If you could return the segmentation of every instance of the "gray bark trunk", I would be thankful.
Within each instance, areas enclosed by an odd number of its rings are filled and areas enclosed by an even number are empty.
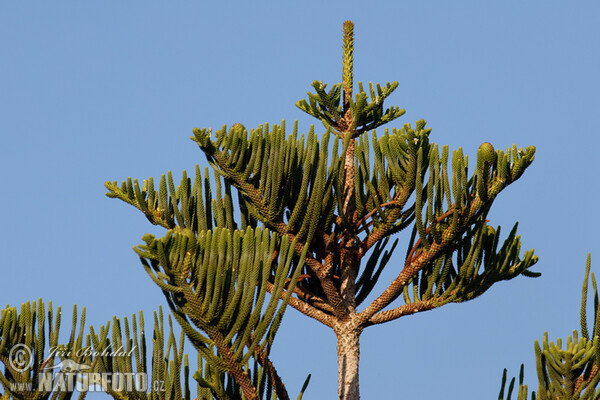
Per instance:
[[[338,381],[339,379],[338,394],[340,400],[357,400],[360,398],[359,391],[359,364],[360,350],[359,339],[362,330],[355,327],[350,323],[346,323],[337,327],[335,331],[337,338],[338,372]]]

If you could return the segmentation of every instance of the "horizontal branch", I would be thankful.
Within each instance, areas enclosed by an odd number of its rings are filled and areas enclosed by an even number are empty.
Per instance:
[[[403,316],[414,314],[419,312],[426,311],[442,306],[447,303],[442,298],[436,297],[423,301],[419,301],[403,305],[390,310],[381,311],[372,316],[369,320],[363,324],[367,326],[388,322]]]

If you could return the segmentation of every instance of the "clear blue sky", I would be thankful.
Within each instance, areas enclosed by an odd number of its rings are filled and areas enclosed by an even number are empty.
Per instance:
[[[543,277],[533,280],[522,277],[498,284],[477,300],[417,315],[366,330],[362,337],[361,388],[363,398],[458,399],[496,398],[503,367],[516,375],[521,362],[527,363],[526,381],[536,388],[533,344],[547,329],[552,340],[578,329],[578,307],[586,254],[592,252],[593,270],[600,271],[597,155],[600,147],[600,51],[600,7],[595,2],[537,1],[388,2],[330,1],[221,3],[136,1],[81,2],[67,1],[24,6],[21,2],[4,2],[0,7],[0,131],[3,139],[0,148],[2,289],[0,303],[14,305],[41,297],[65,308],[67,321],[73,304],[87,307],[89,322],[98,327],[114,316],[130,315],[141,309],[149,313],[163,303],[162,294],[146,275],[131,248],[147,232],[158,233],[139,212],[126,204],[105,197],[104,181],[153,176],[206,165],[200,150],[189,139],[193,127],[215,127],[240,122],[251,128],[261,123],[299,120],[304,132],[312,120],[294,106],[315,79],[336,84],[341,78],[341,25],[346,18],[356,22],[355,80],[379,82],[399,81],[399,88],[387,103],[408,110],[396,125],[424,118],[432,128],[431,140],[473,154],[482,142],[491,141],[497,148],[537,146],[536,161],[523,177],[501,195],[490,215],[491,223],[509,228],[518,220],[525,249],[535,248]],[[337,367],[333,332],[289,309],[272,357],[294,397],[307,373],[314,374],[306,398],[331,399],[337,395]],[[387,269],[399,268],[405,249],[401,246]]]

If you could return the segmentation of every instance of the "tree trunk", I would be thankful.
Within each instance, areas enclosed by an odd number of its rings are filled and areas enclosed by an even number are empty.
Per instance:
[[[362,329],[354,327],[352,323],[339,324],[335,331],[337,339],[338,371],[338,381],[339,379],[338,394],[340,400],[357,400],[360,398],[359,391],[359,363],[360,349],[359,340]]]

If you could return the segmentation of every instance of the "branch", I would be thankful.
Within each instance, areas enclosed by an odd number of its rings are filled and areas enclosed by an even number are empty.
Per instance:
[[[219,153],[215,152],[209,155],[214,158],[222,169],[224,170],[237,188],[246,196],[250,199],[262,217],[262,221],[266,227],[271,229],[282,235],[287,235],[291,244],[297,236],[288,231],[288,226],[281,220],[275,221],[269,211],[269,207],[265,203],[261,193],[251,184],[244,180],[242,175],[227,166],[227,159]],[[324,266],[316,259],[306,254],[305,262],[317,276],[326,295],[329,302],[338,318],[344,318],[348,315],[348,311],[344,304],[340,293],[333,283],[332,277],[328,274]],[[294,249],[296,255],[300,256],[303,251],[304,245],[303,241],[297,240]]]
[[[405,265],[407,265],[412,261],[413,257],[413,256],[416,251],[422,244],[422,238],[419,237],[412,249],[410,251],[405,262]],[[436,223],[438,223],[442,222],[448,217],[452,215],[456,210],[455,208],[452,208],[440,216],[436,219]],[[429,234],[431,227],[431,225],[429,225],[424,233]],[[454,204],[451,206],[454,207]]]
[[[334,313],[339,318],[345,318],[348,314],[348,309],[344,306],[342,298],[338,290],[333,283],[333,277],[330,272],[330,268],[327,268],[316,259],[307,255],[305,255],[305,264],[310,267],[313,272],[315,273],[321,284],[321,286]],[[294,248],[296,255],[301,256],[304,247],[303,243],[297,241]],[[283,233],[289,236],[288,237],[291,244],[296,236],[289,233]]]
[[[373,224],[373,220],[367,223],[367,219],[373,216],[378,210],[377,208],[372,210],[366,215],[358,221],[357,220],[356,226],[358,227],[362,225],[362,229],[361,227],[357,232],[358,233],[364,231],[372,224]],[[393,201],[386,202],[379,205],[380,208],[391,206],[397,206],[398,204],[399,203],[395,200],[391,200]]]
[[[327,303],[325,299],[320,296],[315,295],[304,288],[297,285],[294,288],[293,293],[297,295],[299,299],[307,303],[313,307],[329,315],[333,315],[334,313],[333,308]],[[306,277],[312,277],[308,274],[300,276],[304,278],[298,280],[298,284]]]
[[[366,254],[368,250],[378,242],[387,236],[393,228],[396,221],[401,215],[404,207],[412,191],[411,190],[403,189],[397,193],[396,198],[392,201],[398,208],[393,209],[388,216],[386,222],[374,229],[362,244],[362,254]],[[377,210],[373,210],[367,215],[372,215]],[[387,202],[381,205],[389,205]]]
[[[435,243],[431,245],[430,249],[422,252],[403,268],[399,275],[392,281],[388,288],[365,309],[357,315],[358,321],[363,324],[369,320],[377,313],[382,310],[399,296],[404,287],[411,279],[418,272],[429,262],[435,258],[447,248],[445,247],[452,243],[456,233],[453,234],[447,230],[444,234],[444,240],[440,243]]]
[[[398,297],[406,284],[428,263],[433,260],[440,254],[445,252],[448,246],[452,245],[456,238],[463,234],[468,226],[469,226],[478,218],[479,212],[491,204],[491,200],[484,202],[479,196],[475,196],[472,202],[461,211],[457,217],[458,222],[456,227],[450,226],[445,229],[442,235],[442,241],[439,243],[434,241],[430,245],[429,250],[424,248],[414,256],[414,254],[421,243],[421,237],[411,250],[407,258],[404,268],[379,297],[374,300],[367,308],[360,313],[358,317],[361,322],[365,323],[371,319],[374,315],[382,310]],[[494,190],[496,196],[508,183],[500,181],[493,185],[490,191]],[[449,216],[457,212],[457,209],[452,208],[438,217],[436,221],[441,222]],[[430,230],[430,226],[426,230],[427,234]]]
[[[291,296],[290,297],[287,304],[305,315],[314,319],[322,323],[327,326],[332,327],[334,323],[332,314],[331,316],[313,306],[305,301]],[[272,294],[273,285],[271,282],[267,282],[267,291]],[[280,299],[284,299],[287,293],[285,289],[281,292]]]
[[[402,316],[414,314],[419,312],[426,311],[439,307],[447,303],[445,300],[439,297],[435,297],[424,301],[419,301],[403,305],[390,310],[381,311],[372,316],[363,326],[367,326],[384,323],[402,317]]]
[[[219,330],[211,325],[201,317],[200,313],[187,313],[177,310],[175,303],[171,301],[167,293],[163,290],[167,299],[169,306],[176,317],[181,313],[188,317],[194,324],[198,328],[205,332],[212,341],[226,365],[229,373],[232,375],[236,382],[241,387],[244,397],[248,399],[259,399],[259,397],[249,375],[240,364],[234,353],[225,340],[225,338]],[[201,305],[190,286],[174,275],[176,282],[183,290],[182,294],[193,309],[201,310]]]
[[[259,362],[266,370],[273,384],[277,397],[283,400],[290,400],[286,388],[272,363],[268,357],[268,355],[264,354],[261,347],[257,345],[256,350],[256,355]]]

